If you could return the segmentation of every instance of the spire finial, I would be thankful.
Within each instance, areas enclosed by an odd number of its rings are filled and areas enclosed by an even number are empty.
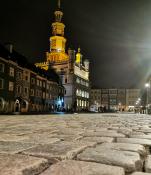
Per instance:
[[[58,6],[59,10],[61,6],[61,1],[59,0],[58,1]]]
[[[81,50],[80,46],[79,45],[78,50],[79,54]]]

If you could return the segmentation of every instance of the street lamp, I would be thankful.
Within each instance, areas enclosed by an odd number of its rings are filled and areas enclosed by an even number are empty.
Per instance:
[[[149,98],[149,92],[150,84],[148,83],[145,84],[146,92],[146,108],[148,114],[148,110]]]

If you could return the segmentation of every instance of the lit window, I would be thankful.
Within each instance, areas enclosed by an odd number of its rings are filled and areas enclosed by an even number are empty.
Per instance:
[[[9,82],[9,91],[13,91],[14,89],[14,82]]]
[[[84,91],[82,91],[82,97],[84,97]]]
[[[2,63],[0,63],[0,72],[4,72],[4,64]]]
[[[77,98],[77,106],[79,106],[79,100]]]
[[[77,97],[79,94],[79,90],[77,88],[76,93]]]
[[[14,77],[14,68],[12,67],[10,67],[10,70],[9,74],[10,76]]]
[[[0,79],[0,89],[3,89],[4,87],[4,80],[2,79]]]

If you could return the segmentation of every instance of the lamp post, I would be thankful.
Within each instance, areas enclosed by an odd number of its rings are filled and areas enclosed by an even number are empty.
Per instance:
[[[149,92],[150,84],[148,83],[145,84],[146,92],[146,111],[148,115],[148,111],[149,97]]]

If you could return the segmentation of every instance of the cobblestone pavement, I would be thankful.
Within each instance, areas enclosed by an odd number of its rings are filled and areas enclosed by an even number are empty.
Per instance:
[[[151,174],[151,116],[140,114],[71,114],[69,115],[50,115],[4,116],[0,116],[0,175],[147,175]]]

